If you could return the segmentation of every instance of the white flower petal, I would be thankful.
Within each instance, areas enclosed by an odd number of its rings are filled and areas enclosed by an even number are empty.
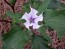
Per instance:
[[[38,17],[37,16],[36,14],[39,12],[33,8],[31,8],[31,10],[29,14],[30,18],[32,16],[34,18]]]
[[[28,17],[27,14],[28,16],[27,11],[22,17],[21,19],[26,19],[24,20],[28,21]]]
[[[38,24],[39,21],[43,21],[43,15],[41,14],[33,21]]]
[[[33,8],[31,8],[32,15],[33,14],[37,14],[39,12]]]
[[[25,12],[25,14],[22,17],[21,19],[25,19],[26,21],[24,24],[26,28],[28,28],[29,29],[30,26],[33,26],[33,29],[37,29],[42,26],[41,25],[38,25],[38,22],[43,20],[43,15],[41,14],[39,16],[37,15],[38,11],[33,8],[32,7],[30,13]],[[32,22],[30,23],[31,20],[33,21],[32,19],[34,19],[34,23]],[[33,18],[31,19],[31,18]]]
[[[37,18],[38,16],[33,14],[33,17],[31,18]]]
[[[29,29],[30,23],[28,22],[26,22],[24,23],[25,27]]]
[[[33,29],[37,29],[42,26],[39,25],[34,23],[33,25]]]
[[[26,19],[27,17],[27,12],[25,13],[24,14],[21,19]]]

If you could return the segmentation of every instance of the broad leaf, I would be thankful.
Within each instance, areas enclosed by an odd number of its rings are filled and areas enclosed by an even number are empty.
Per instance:
[[[4,35],[4,39],[2,40],[4,40],[3,47],[2,49],[23,49],[24,44],[28,42],[30,37],[29,33],[28,32],[30,31],[22,31],[21,28],[20,29],[17,25],[13,25],[12,28],[12,29],[8,34]]]
[[[49,26],[56,30],[58,34],[59,38],[61,38],[64,33],[65,35],[65,30],[64,32],[65,28],[65,22],[64,24],[65,20],[65,16],[61,13],[59,13],[55,11],[51,10],[47,10],[45,18],[45,25],[48,26]],[[61,12],[61,11],[60,10],[60,12]]]
[[[46,39],[42,36],[34,36],[33,34],[32,39],[32,44],[31,49],[51,49],[48,47],[48,43]]]

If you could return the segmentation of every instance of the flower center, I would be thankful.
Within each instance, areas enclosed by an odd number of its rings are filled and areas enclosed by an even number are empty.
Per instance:
[[[34,23],[35,18],[31,18],[33,17],[31,15],[30,22],[30,23]]]

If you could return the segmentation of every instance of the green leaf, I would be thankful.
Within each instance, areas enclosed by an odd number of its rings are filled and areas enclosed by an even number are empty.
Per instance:
[[[44,12],[47,10],[48,5],[50,2],[50,0],[44,0],[41,5],[40,4],[38,8],[39,12],[39,13]]]
[[[51,0],[49,4],[48,5],[48,9],[60,10],[65,9],[65,5],[64,5],[59,1],[55,0]]]
[[[42,36],[38,36],[34,35],[32,37],[32,44],[31,49],[49,49],[47,40]]]
[[[14,5],[16,2],[16,0],[8,0],[11,2],[8,2],[12,5]]]
[[[64,33],[65,35],[65,16],[61,13],[59,13],[55,11],[51,10],[47,10],[46,15],[44,19],[45,19],[45,25],[48,26],[49,26],[56,30],[58,34],[59,38],[60,40],[61,38],[63,35]]]
[[[51,43],[52,42],[50,36],[49,37],[46,33],[46,27],[44,25],[40,27],[39,30],[42,36],[44,36],[45,40],[46,39]]]
[[[20,18],[21,20],[22,14],[16,13],[10,12],[12,11],[8,11],[7,10],[6,15],[11,17],[13,20],[13,22],[17,22],[16,23],[21,21]]]
[[[11,31],[3,37],[6,37],[3,39],[4,41],[2,49],[23,49],[24,44],[28,42],[30,37],[29,32],[28,34],[29,31],[28,30],[24,31],[16,25],[13,25]]]

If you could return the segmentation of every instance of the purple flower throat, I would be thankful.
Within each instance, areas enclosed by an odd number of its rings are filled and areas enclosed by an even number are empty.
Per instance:
[[[34,22],[35,18],[32,18],[32,15],[29,20],[31,24],[32,23],[36,23]]]

